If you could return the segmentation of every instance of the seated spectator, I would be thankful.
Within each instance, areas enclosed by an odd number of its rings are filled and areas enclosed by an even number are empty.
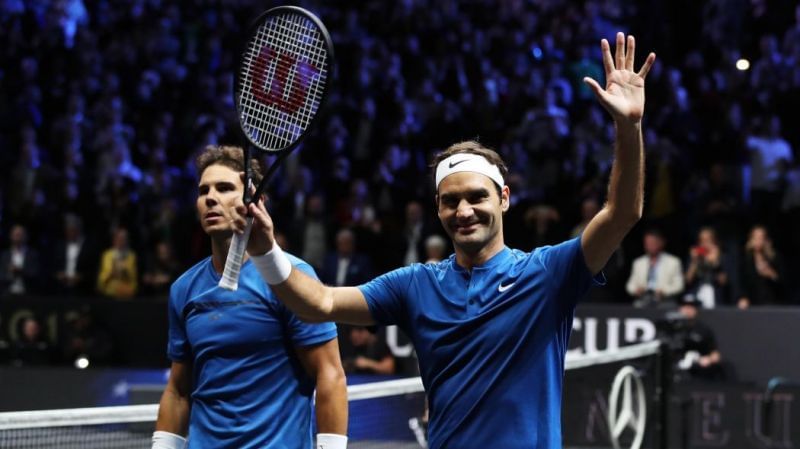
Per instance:
[[[102,295],[115,299],[131,299],[137,292],[137,261],[135,252],[129,247],[128,238],[128,231],[124,228],[117,228],[113,234],[112,247],[103,252],[101,259],[100,271],[97,280],[97,289]]]
[[[178,261],[175,259],[171,245],[168,242],[162,241],[155,244],[154,253],[150,254],[146,263],[146,268],[142,278],[143,289],[145,293],[152,295],[168,295],[172,282],[177,278],[181,271]]]
[[[777,305],[783,303],[782,298],[783,273],[782,258],[775,250],[767,230],[764,226],[758,225],[751,229],[745,248],[745,254],[741,277],[742,281],[742,295],[738,301],[738,308],[746,309],[754,305]]]
[[[52,360],[52,349],[46,338],[43,334],[41,325],[36,318],[30,317],[23,320],[22,328],[19,339],[11,344],[11,363],[15,366],[36,366],[49,365]]]
[[[373,374],[380,374],[389,375],[395,373],[395,359],[385,341],[369,328],[361,326],[352,326],[349,332],[349,339],[352,346],[352,353],[343,354],[343,366],[346,373]]]
[[[634,260],[629,278],[626,287],[627,292],[635,298],[634,305],[638,307],[657,305],[669,305],[684,289],[683,271],[681,261],[675,256],[664,251],[665,245],[665,238],[659,230],[651,229],[645,233],[643,241],[645,254]]]
[[[341,229],[336,236],[336,250],[325,258],[320,276],[321,280],[326,284],[335,286],[350,285],[358,285],[363,283],[370,279],[372,270],[369,260],[366,256],[355,251],[355,237],[353,232],[349,229]]]
[[[88,307],[84,307],[75,315],[68,317],[63,335],[61,351],[63,359],[67,364],[72,364],[83,358],[87,359],[90,364],[102,364],[110,362],[112,358],[114,345],[111,335],[104,327],[96,322],[92,313]]]
[[[27,246],[27,231],[22,225],[17,224],[11,227],[10,236],[10,245],[8,249],[0,253],[0,286],[4,294],[20,295],[29,294],[36,291],[37,282],[39,282],[39,259],[37,251]]]
[[[730,279],[727,270],[727,260],[718,243],[715,231],[711,228],[705,227],[699,231],[696,245],[691,248],[689,264],[685,274],[685,280],[688,287],[688,291],[692,293],[704,308],[712,308],[724,302],[727,295],[727,289]]]
[[[54,257],[55,261],[55,271],[54,278],[56,285],[56,291],[61,295],[87,295],[91,293],[93,280],[97,272],[96,264],[97,260],[97,255],[91,242],[86,237],[83,232],[81,219],[75,215],[69,214],[65,217],[64,230],[64,240],[58,243]]]

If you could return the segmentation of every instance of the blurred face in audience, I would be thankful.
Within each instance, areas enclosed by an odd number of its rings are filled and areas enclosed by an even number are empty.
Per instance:
[[[26,240],[26,233],[25,228],[20,225],[14,225],[10,233],[10,243],[14,246],[21,246],[25,244]]]
[[[342,256],[348,256],[352,254],[354,250],[354,236],[352,232],[348,230],[344,230],[337,234],[336,241],[337,252]]]
[[[644,249],[646,253],[651,256],[657,255],[663,250],[664,246],[664,242],[662,238],[658,235],[654,234],[646,234],[644,237]]]
[[[704,229],[699,232],[698,238],[698,244],[706,248],[716,247],[716,238],[714,232],[710,229]]]
[[[369,330],[363,327],[355,327],[351,329],[350,336],[350,340],[352,345],[357,347],[361,347],[366,346],[372,343],[374,336],[369,331]]]
[[[750,238],[750,245],[754,251],[762,251],[767,243],[768,237],[765,229],[761,227],[756,227],[751,231]]]
[[[211,237],[229,238],[232,234],[232,218],[229,213],[241,200],[243,192],[243,183],[238,172],[226,166],[218,164],[214,164],[209,166],[202,172],[198,186],[198,194],[196,206],[202,229]]]
[[[26,319],[24,323],[23,330],[24,336],[27,341],[34,341],[38,340],[40,333],[40,327],[37,321],[33,319]]]
[[[122,250],[126,249],[128,246],[128,232],[124,229],[119,229],[114,232],[113,241],[113,246],[115,249]]]

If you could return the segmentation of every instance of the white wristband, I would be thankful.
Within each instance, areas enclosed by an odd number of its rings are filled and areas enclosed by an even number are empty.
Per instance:
[[[164,431],[154,431],[152,438],[152,449],[185,449],[187,439],[179,435]]]
[[[263,255],[250,257],[253,263],[266,282],[270,285],[274,285],[282,283],[288,279],[292,269],[292,265],[290,261],[278,245],[274,241],[272,249]]]
[[[318,449],[346,449],[347,445],[348,437],[343,435],[326,433],[317,433],[317,442],[315,448]]]

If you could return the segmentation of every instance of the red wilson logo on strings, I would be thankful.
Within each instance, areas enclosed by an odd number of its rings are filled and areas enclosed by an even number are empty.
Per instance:
[[[299,60],[290,54],[280,53],[266,45],[254,61],[252,66],[253,80],[253,95],[260,102],[268,106],[272,106],[288,114],[294,114],[303,106],[307,98],[308,91],[314,77],[320,73],[320,69],[304,60]],[[269,85],[266,85],[270,64],[274,64],[274,75]],[[287,84],[290,84],[288,93],[286,92]]]

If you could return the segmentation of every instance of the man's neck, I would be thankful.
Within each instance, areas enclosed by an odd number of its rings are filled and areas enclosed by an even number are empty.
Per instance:
[[[211,257],[214,270],[219,274],[223,273],[231,242],[231,237],[225,238],[211,238],[211,245],[212,253]],[[246,260],[247,261],[249,257],[246,251],[242,260],[242,266]]]
[[[505,246],[502,236],[499,236],[483,247],[475,253],[471,253],[454,245],[457,264],[469,271],[476,266],[482,265],[503,250]]]

